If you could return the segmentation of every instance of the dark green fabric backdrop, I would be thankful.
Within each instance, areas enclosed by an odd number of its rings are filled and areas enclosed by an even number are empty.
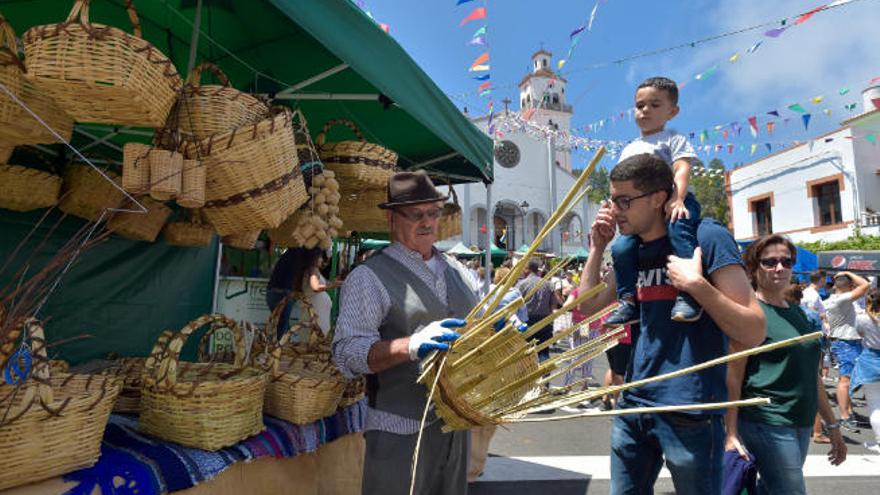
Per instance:
[[[96,338],[73,342],[52,348],[50,354],[67,360],[74,364],[96,358],[103,358],[112,352],[122,355],[146,355],[163,329],[178,329],[197,316],[210,311],[211,307],[217,243],[205,248],[181,248],[169,246],[160,240],[154,243],[128,241],[114,235],[110,239],[83,253],[69,271],[38,317],[46,321],[46,332],[50,343],[82,334],[92,334]],[[20,213],[0,209],[0,266],[8,258],[44,212]],[[85,222],[75,218],[66,218],[36,255],[32,264],[42,266]],[[0,276],[0,287],[12,283],[10,279],[43,238],[59,216],[54,214],[39,230],[14,262]]]

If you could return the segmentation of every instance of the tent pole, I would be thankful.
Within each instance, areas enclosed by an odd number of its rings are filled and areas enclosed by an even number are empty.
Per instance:
[[[213,286],[211,313],[218,313],[218,305],[219,279],[221,272],[223,248],[223,243],[218,240],[217,245],[217,256],[215,266]]]
[[[299,90],[322,80],[346,69],[350,66],[347,64],[343,63],[300,82],[292,86],[277,93],[276,96],[286,96],[294,93]]]
[[[190,74],[194,68],[195,64],[199,40],[200,29],[203,0],[197,0],[196,10],[193,25],[193,30],[192,32],[190,49],[186,74]]]
[[[486,186],[487,222],[487,240],[485,266],[485,284],[487,291],[492,279],[492,255],[491,248],[494,242],[494,206],[492,202],[492,184],[488,183]]]

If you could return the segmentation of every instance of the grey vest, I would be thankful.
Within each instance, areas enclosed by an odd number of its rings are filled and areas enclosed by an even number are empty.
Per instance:
[[[389,311],[379,331],[382,340],[390,340],[409,336],[433,321],[453,317],[464,318],[479,300],[464,280],[458,269],[450,264],[445,271],[448,301],[440,301],[432,289],[407,267],[384,253],[369,258],[365,263],[377,276],[386,289],[391,303]],[[408,362],[393,368],[367,376],[368,382],[367,391],[371,407],[408,418],[421,419],[427,400],[427,388],[416,382],[420,372],[419,362]]]

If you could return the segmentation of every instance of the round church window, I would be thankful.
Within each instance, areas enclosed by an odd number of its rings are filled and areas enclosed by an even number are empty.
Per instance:
[[[502,141],[496,146],[494,151],[497,162],[504,167],[509,168],[515,167],[520,162],[520,151],[517,145],[513,142],[509,140]]]

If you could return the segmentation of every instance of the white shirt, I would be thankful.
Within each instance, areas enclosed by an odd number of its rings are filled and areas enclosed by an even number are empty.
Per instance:
[[[851,293],[844,293],[840,294],[834,294],[824,301],[825,310],[830,330],[829,335],[831,338],[847,340],[857,340],[861,338],[855,328],[856,320],[856,312]]]
[[[801,307],[814,311],[820,314],[820,315],[825,313],[825,308],[820,295],[816,289],[811,286],[807,286],[803,291],[803,296],[801,300]]]
[[[857,332],[862,336],[862,345],[871,349],[880,350],[880,320],[874,320],[866,314],[861,314],[857,316],[856,323]]]
[[[317,315],[317,323],[320,329],[325,336],[329,334],[331,323],[330,324],[332,305],[332,300],[330,296],[326,291],[320,292],[314,292],[311,288],[308,278],[303,281],[303,292],[310,297],[310,301]],[[319,272],[317,275],[321,284],[326,285],[327,281]]]
[[[643,154],[652,154],[662,159],[671,167],[674,162],[680,159],[696,159],[697,156],[692,146],[687,139],[682,135],[673,130],[665,130],[646,136],[641,136],[630,143],[622,150],[619,160],[621,161],[632,156]]]

